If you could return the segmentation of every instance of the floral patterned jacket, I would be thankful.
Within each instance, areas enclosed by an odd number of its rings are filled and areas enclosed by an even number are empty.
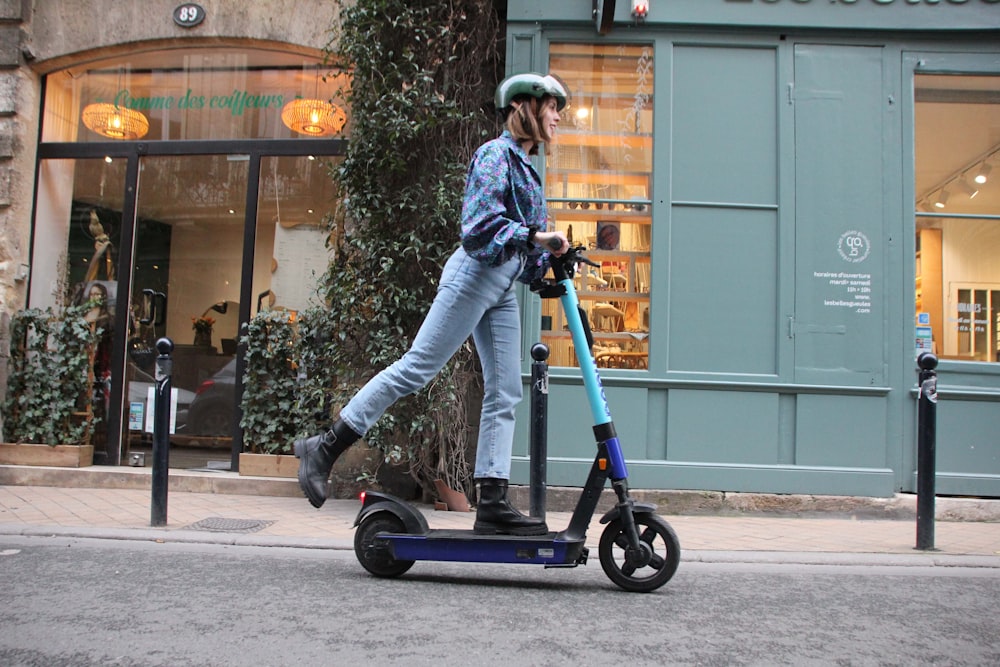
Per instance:
[[[520,253],[525,256],[525,268],[517,280],[527,283],[544,275],[549,266],[549,253],[527,239],[531,227],[547,232],[547,214],[542,182],[527,153],[506,129],[499,137],[480,146],[472,159],[468,173],[463,204],[461,232],[462,246],[470,256],[491,266],[499,266]]]

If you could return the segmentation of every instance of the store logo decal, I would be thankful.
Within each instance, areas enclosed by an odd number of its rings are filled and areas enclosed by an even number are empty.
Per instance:
[[[862,232],[855,230],[851,230],[843,233],[840,237],[838,243],[838,251],[841,257],[846,261],[852,263],[859,263],[864,261],[869,256],[871,249],[871,245],[867,236]]]

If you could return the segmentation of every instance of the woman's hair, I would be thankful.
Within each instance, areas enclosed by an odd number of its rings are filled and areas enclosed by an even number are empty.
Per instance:
[[[88,290],[88,297],[90,291],[96,288],[101,294],[101,298],[106,302],[108,295],[108,290],[106,286],[98,282],[93,282],[90,286]]]
[[[528,153],[532,155],[538,154],[538,145],[551,140],[541,122],[542,110],[546,102],[553,98],[547,94],[539,98],[528,95],[522,95],[515,98],[517,105],[512,105],[506,120],[505,126],[517,142],[530,141],[534,144]]]

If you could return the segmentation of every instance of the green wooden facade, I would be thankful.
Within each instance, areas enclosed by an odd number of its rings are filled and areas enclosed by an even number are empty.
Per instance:
[[[914,96],[914,76],[921,72],[997,75],[996,97],[1000,99],[1000,2],[775,2],[719,0],[653,0],[644,23],[630,18],[631,3],[618,0],[612,31],[599,35],[591,16],[591,2],[508,2],[507,69],[547,71],[550,43],[651,44],[655,68],[652,193],[651,295],[648,370],[601,370],[634,488],[879,496],[915,491],[916,456]],[[937,460],[939,494],[1000,496],[1000,364],[942,360],[939,368]],[[582,386],[576,369],[555,367],[549,371],[548,484],[579,485],[585,477],[595,450]],[[539,338],[540,300],[524,292],[524,372],[528,374],[530,345]],[[527,482],[528,400],[519,412],[514,481]]]

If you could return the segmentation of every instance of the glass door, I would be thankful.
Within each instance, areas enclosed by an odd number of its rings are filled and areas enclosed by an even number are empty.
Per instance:
[[[119,381],[119,372],[113,361],[116,331],[115,311],[119,292],[119,260],[123,227],[123,199],[126,186],[127,158],[106,156],[102,158],[42,160],[39,165],[39,186],[36,207],[36,238],[46,241],[36,242],[32,260],[34,272],[50,279],[33,281],[30,302],[36,308],[51,308],[58,313],[68,306],[79,306],[89,301],[93,303],[84,318],[99,333],[92,366],[93,383],[91,389],[92,431],[89,439],[95,450],[95,463],[116,462],[117,442],[108,432],[113,410],[111,400],[113,386]]]
[[[127,364],[126,413],[122,420],[127,453],[151,451],[156,339],[165,336],[173,340],[170,465],[176,468],[229,469],[236,414],[236,350],[238,337],[245,212],[250,159],[248,155],[190,155],[145,157],[141,158],[137,192]]]

